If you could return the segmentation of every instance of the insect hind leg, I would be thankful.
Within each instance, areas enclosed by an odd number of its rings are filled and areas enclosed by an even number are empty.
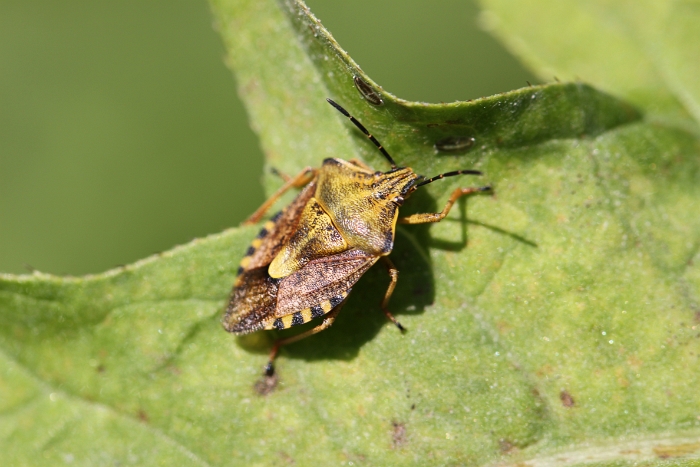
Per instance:
[[[347,296],[346,299],[341,302],[333,309],[325,315],[321,324],[309,330],[294,336],[276,341],[270,353],[268,362],[265,368],[264,374],[268,377],[273,376],[274,372],[274,361],[278,354],[279,350],[282,346],[290,344],[320,332],[331,326],[347,300]]]

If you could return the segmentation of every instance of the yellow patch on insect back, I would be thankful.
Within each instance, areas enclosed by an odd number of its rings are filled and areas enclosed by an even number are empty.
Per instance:
[[[268,272],[270,277],[278,279],[289,275],[299,270],[310,261],[317,258],[324,257],[347,250],[348,244],[332,223],[331,218],[318,203],[315,198],[311,198],[302,212],[298,223],[297,230],[269,265]]]

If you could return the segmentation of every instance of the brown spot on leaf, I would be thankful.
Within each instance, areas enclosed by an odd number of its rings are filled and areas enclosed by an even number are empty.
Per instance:
[[[445,153],[463,153],[471,149],[475,142],[475,138],[468,136],[454,136],[439,140],[434,145],[434,147],[437,151]]]
[[[149,422],[149,418],[146,412],[142,409],[140,409],[137,415],[140,421],[146,423],[148,423]]]
[[[625,371],[621,368],[617,368],[615,371],[617,381],[620,386],[624,388],[629,387],[630,383],[630,381],[626,378],[625,373]]]
[[[554,369],[551,364],[544,364],[543,366],[536,370],[535,374],[539,377],[544,377],[549,375],[553,373]]]
[[[279,379],[276,373],[271,374],[273,375],[263,375],[262,378],[257,381],[254,386],[254,389],[257,394],[261,396],[266,396],[275,389],[279,381]]]
[[[279,455],[283,462],[284,462],[288,465],[292,465],[296,463],[295,462],[293,458],[287,453],[283,451],[279,451]]]
[[[564,407],[572,407],[576,404],[575,403],[574,399],[568,391],[564,390],[562,390],[560,394],[560,399]]]
[[[509,332],[513,329],[513,326],[508,322],[504,320],[499,320],[495,323],[498,330],[499,334],[503,335],[508,333]]]
[[[501,438],[500,440],[499,438],[499,448],[502,454],[508,454],[513,452],[517,450],[517,447],[509,440],[505,438]]]
[[[383,104],[383,101],[378,93],[367,83],[359,76],[355,75],[353,79],[355,85],[357,89],[365,100],[371,104],[377,106]]]
[[[700,452],[700,443],[686,443],[688,444],[683,444],[667,446],[659,446],[652,448],[657,457],[663,459],[683,457]]]
[[[397,448],[403,445],[406,441],[406,428],[404,423],[394,421],[392,424],[393,427],[392,442],[394,448]]]
[[[643,363],[641,359],[639,359],[636,355],[632,355],[628,357],[627,362],[631,369],[638,371],[641,367]]]

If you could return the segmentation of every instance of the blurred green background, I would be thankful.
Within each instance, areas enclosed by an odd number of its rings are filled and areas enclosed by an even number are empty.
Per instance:
[[[156,2],[144,0],[94,1],[0,0],[0,272],[21,273],[33,268],[58,274],[80,274],[98,272],[238,224],[264,200],[261,187],[262,155],[237,95],[233,75],[223,64],[223,45],[214,31],[206,0]],[[461,0],[434,2],[411,0],[337,2],[329,0],[309,0],[308,5],[366,72],[386,90],[406,99],[439,102],[470,99],[515,89],[535,80],[504,48],[478,27],[478,8],[474,2]]]

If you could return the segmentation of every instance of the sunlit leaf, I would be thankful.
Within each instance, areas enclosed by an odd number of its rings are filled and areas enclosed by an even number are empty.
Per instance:
[[[447,220],[433,226],[401,226],[392,258],[401,273],[390,307],[409,330],[404,336],[386,321],[378,306],[389,280],[383,268],[368,271],[331,329],[283,349],[278,362],[279,384],[265,396],[255,389],[273,337],[271,331],[235,339],[218,324],[239,262],[257,228],[236,228],[108,273],[80,278],[62,278],[41,274],[0,277],[0,459],[7,465],[440,465],[570,465],[586,462],[617,465],[675,458],[687,464],[700,453],[700,362],[700,216],[695,215],[700,197],[700,146],[695,133],[654,120],[627,104],[580,82],[531,87],[471,102],[435,105],[398,100],[366,76],[301,4],[268,0],[213,0],[214,16],[230,53],[228,59],[270,165],[292,174],[327,157],[360,157],[379,170],[387,170],[386,161],[354,127],[324,101],[329,96],[345,106],[367,126],[399,162],[428,175],[460,168],[477,168],[486,173],[482,180],[458,176],[433,184],[406,202],[407,212],[439,210],[455,186],[492,183],[496,196],[475,196],[454,209]],[[268,190],[280,184],[271,176]]]

